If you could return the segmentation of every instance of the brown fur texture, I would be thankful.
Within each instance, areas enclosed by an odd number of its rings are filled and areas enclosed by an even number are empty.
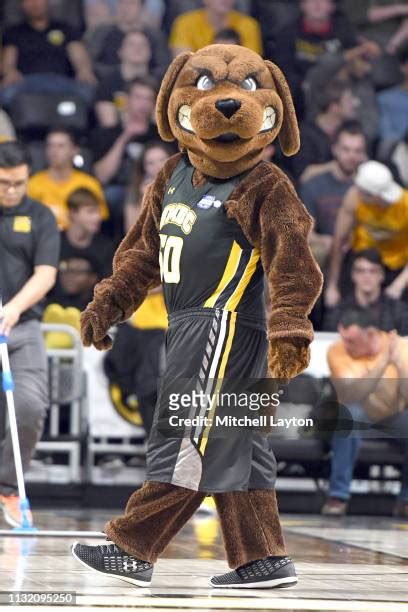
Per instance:
[[[269,376],[281,379],[293,378],[307,367],[309,360],[309,344],[313,337],[313,330],[308,316],[321,290],[322,276],[308,246],[308,237],[312,224],[312,220],[285,174],[271,163],[263,162],[251,171],[232,193],[225,205],[229,217],[236,219],[249,241],[260,249],[262,262],[271,298],[272,306],[267,328],[270,345],[268,358]],[[155,182],[147,191],[141,216],[118,248],[114,259],[113,276],[99,283],[95,289],[95,298],[82,315],[82,337],[85,345],[93,344],[103,350],[109,343],[108,329],[113,323],[128,318],[143,300],[148,290],[160,284],[159,257],[159,230],[162,198],[171,175],[180,158],[178,154],[168,160]],[[193,181],[197,186],[205,177],[197,170]]]
[[[106,535],[128,553],[138,558],[154,563],[175,535],[184,525],[198,508],[207,494],[169,484],[146,481],[142,488],[132,494],[127,504],[124,516],[109,521],[104,528]],[[234,569],[245,563],[271,555],[278,556],[287,555],[281,529],[275,492],[271,490],[251,490],[247,492],[232,492],[215,494],[214,498],[219,516],[227,558],[230,567]],[[267,509],[268,520],[264,520]]]
[[[285,556],[287,553],[279,519],[279,512],[277,504],[276,494],[274,490],[250,490],[246,491],[237,491],[214,494],[215,501],[220,521],[227,558],[230,567],[236,568],[246,563],[269,556]]]
[[[299,131],[291,95],[285,77],[277,66],[268,60],[264,62],[258,54],[246,48],[234,45],[211,45],[193,53],[185,53],[175,59],[164,78],[158,97],[156,114],[159,133],[165,141],[177,140],[188,153],[191,163],[206,175],[222,179],[237,175],[250,168],[260,161],[263,149],[279,136],[282,149],[286,155],[293,155],[298,151],[300,144]],[[228,118],[216,107],[217,101],[233,98],[241,104],[239,110]],[[264,111],[271,106],[276,114],[273,129],[261,131]],[[190,109],[191,130],[187,131],[179,122],[179,110],[185,107]],[[206,91],[199,90],[196,85],[200,75],[208,75],[213,79],[214,87]],[[254,75],[258,84],[257,91],[248,91],[241,86],[249,75]],[[234,133],[240,137],[234,143],[219,143],[216,138],[226,133]]]
[[[129,499],[126,507],[124,516],[111,520],[105,525],[104,530],[107,536],[124,550],[140,559],[154,563],[174,536],[189,519],[198,508],[207,494],[165,483],[146,481],[142,488],[133,493]]]

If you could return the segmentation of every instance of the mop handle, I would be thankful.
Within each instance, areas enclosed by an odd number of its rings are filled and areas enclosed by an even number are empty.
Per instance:
[[[4,392],[7,393],[7,391],[14,391],[14,382],[11,371],[8,352],[7,348],[7,344],[8,340],[6,336],[0,335],[1,360],[2,366],[2,387]],[[4,345],[6,350],[2,349]]]
[[[19,496],[21,500],[25,500],[26,496],[20,447],[18,433],[15,410],[13,390],[14,390],[14,383],[11,371],[7,344],[9,339],[4,335],[0,335],[0,352],[2,367],[2,388],[6,395],[10,430],[14,455]],[[1,320],[2,304],[0,298],[0,318]]]

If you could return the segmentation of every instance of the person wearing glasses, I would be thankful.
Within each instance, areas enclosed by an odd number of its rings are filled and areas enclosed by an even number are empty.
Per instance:
[[[0,143],[0,290],[2,301],[0,313],[0,336],[7,336],[11,364],[15,385],[14,395],[23,469],[27,469],[36,444],[42,434],[44,421],[49,403],[46,354],[39,321],[42,313],[42,300],[55,283],[59,259],[60,237],[54,215],[46,206],[28,198],[26,194],[30,168],[28,155],[24,147],[17,141]],[[6,521],[13,526],[21,526],[21,517],[10,431],[7,431],[0,448],[0,503]]]

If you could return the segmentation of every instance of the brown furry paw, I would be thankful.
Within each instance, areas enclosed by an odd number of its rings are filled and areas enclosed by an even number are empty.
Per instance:
[[[310,357],[310,353],[309,342],[303,338],[278,338],[270,340],[268,355],[268,372],[270,377],[282,380],[289,380],[297,376],[309,365]]]
[[[87,347],[94,345],[99,350],[109,350],[112,346],[112,340],[107,333],[111,325],[111,322],[105,319],[101,313],[97,313],[91,303],[81,315],[81,339],[84,346]]]

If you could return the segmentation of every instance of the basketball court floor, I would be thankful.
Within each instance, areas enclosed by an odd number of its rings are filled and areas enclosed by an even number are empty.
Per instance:
[[[70,556],[70,546],[75,537],[18,537],[2,536],[0,542],[0,609],[7,602],[6,592],[59,592],[76,594],[76,610],[116,609],[121,612],[130,609],[162,611],[167,610],[292,610],[390,612],[408,611],[408,523],[398,519],[351,517],[336,519],[314,516],[284,515],[283,521],[289,554],[295,559],[299,577],[298,585],[289,589],[229,590],[213,589],[208,586],[209,575],[229,570],[223,558],[222,539],[216,517],[196,515],[191,522],[180,532],[156,566],[151,588],[138,588],[119,580],[105,578],[82,567]],[[105,521],[115,514],[107,511],[59,510],[35,513],[35,524],[41,530],[100,531]],[[40,606],[42,610],[65,609],[69,606]],[[97,538],[81,538],[85,542],[98,542]],[[33,609],[33,605],[20,605],[20,609]]]

